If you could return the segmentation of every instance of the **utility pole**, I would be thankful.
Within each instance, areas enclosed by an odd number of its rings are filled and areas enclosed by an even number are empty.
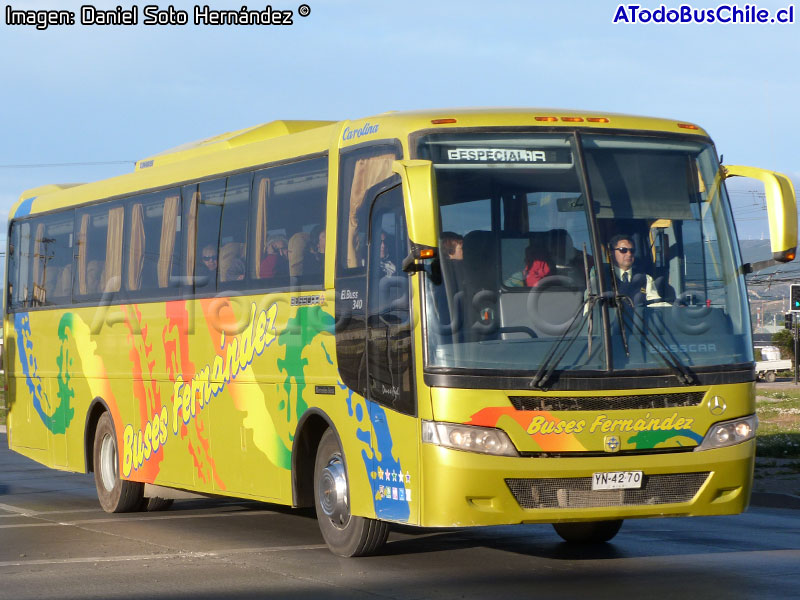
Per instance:
[[[797,386],[799,373],[798,368],[798,320],[800,320],[800,314],[796,313],[793,313],[793,319],[791,325],[791,329],[793,341],[794,367],[794,385]]]
[[[798,366],[798,322],[800,315],[800,284],[791,284],[790,289],[790,310],[793,315],[792,332],[793,336],[794,358],[794,385],[798,385],[798,377],[799,373]]]

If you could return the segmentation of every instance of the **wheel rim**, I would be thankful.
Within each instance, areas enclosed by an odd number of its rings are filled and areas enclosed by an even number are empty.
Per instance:
[[[340,456],[333,456],[320,474],[318,487],[319,503],[323,512],[331,521],[335,525],[339,527],[345,526],[349,520],[348,493],[346,472]]]
[[[112,435],[108,434],[103,437],[101,442],[100,453],[100,463],[99,467],[102,483],[105,489],[109,492],[113,490],[117,480],[118,475],[117,468],[117,454],[116,447]]]

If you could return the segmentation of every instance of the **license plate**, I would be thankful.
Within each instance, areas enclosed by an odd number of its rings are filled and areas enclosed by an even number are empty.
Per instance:
[[[634,489],[641,488],[643,478],[642,471],[616,471],[614,472],[604,472],[594,473],[592,479],[592,490]]]

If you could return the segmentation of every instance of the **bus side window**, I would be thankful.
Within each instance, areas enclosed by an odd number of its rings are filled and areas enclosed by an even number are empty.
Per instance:
[[[71,299],[73,211],[63,211],[12,224],[11,241],[9,248],[9,289],[8,308],[13,309],[26,307],[49,306],[69,303]]]
[[[81,297],[98,297],[105,294],[120,292],[122,267],[124,212],[124,207],[117,203],[106,203],[76,211],[77,249],[77,275],[74,279],[74,295]]]
[[[253,177],[253,173],[244,173],[227,178],[225,194],[222,210],[221,222],[219,226],[220,233],[218,259],[219,282],[225,284],[226,289],[241,289],[244,285],[243,281],[246,275],[247,253],[247,241],[250,229],[248,216],[250,204],[250,193]]]
[[[67,211],[46,216],[42,219],[44,227],[44,238],[41,244],[41,268],[40,279],[43,283],[45,294],[45,305],[65,304],[71,302],[72,276],[73,211]]]
[[[9,246],[8,276],[9,286],[8,292],[9,296],[9,308],[15,309],[26,308],[30,306],[31,298],[31,268],[33,263],[32,248],[32,225],[30,221],[14,222],[11,229],[11,242]]]
[[[169,295],[170,280],[176,269],[179,239],[180,196],[177,190],[135,197],[128,207],[128,220],[130,224],[126,244],[126,264],[125,289],[132,292],[154,297],[163,297]]]
[[[186,246],[186,255],[187,275],[193,283],[195,293],[213,293],[217,288],[220,223],[227,179],[222,178],[201,183],[196,186],[185,186],[184,191],[184,212],[187,225]],[[187,203],[186,195],[190,196]]]
[[[366,265],[366,244],[368,209],[364,201],[366,191],[392,175],[391,165],[394,160],[401,158],[402,154],[399,144],[380,144],[342,153],[340,161],[340,171],[338,249],[337,274],[353,274]]]
[[[248,270],[258,282],[252,287],[273,289],[289,286],[310,286],[321,288],[323,284],[324,264],[324,244],[320,253],[319,239],[325,230],[327,195],[327,158],[314,158],[295,163],[269,168],[256,173],[254,185],[254,199],[251,214],[253,232],[252,241],[252,254],[254,258]]]

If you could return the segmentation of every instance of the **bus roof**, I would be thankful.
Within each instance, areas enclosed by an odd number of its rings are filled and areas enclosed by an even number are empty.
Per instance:
[[[398,138],[405,144],[409,133],[422,130],[483,127],[561,127],[679,133],[707,136],[706,131],[691,123],[674,120],[618,114],[601,111],[584,111],[542,108],[458,108],[385,113],[361,119],[344,121],[294,120],[279,120],[215,136],[180,146],[137,161],[134,172],[88,184],[52,184],[25,190],[10,212],[10,218],[18,217],[106,198],[131,194],[145,190],[161,188],[205,177],[269,163],[379,139]]]

